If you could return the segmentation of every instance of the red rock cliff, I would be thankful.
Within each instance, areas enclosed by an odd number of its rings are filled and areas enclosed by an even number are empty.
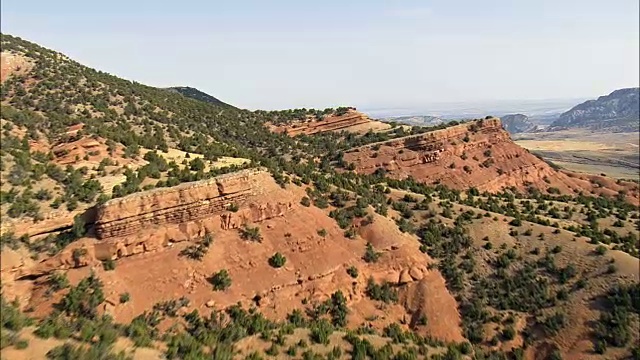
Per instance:
[[[232,203],[239,205],[245,201],[252,189],[250,177],[255,174],[255,170],[247,170],[197,182],[181,184],[175,187],[158,189],[129,195],[125,197],[108,201],[97,209],[95,228],[97,237],[101,239],[132,234],[136,233],[154,225],[169,224],[178,224],[203,218],[221,212]]]
[[[358,173],[372,173],[380,168],[385,170],[389,176],[400,179],[410,176],[418,180],[431,184],[441,183],[454,188],[461,189],[472,187],[488,191],[498,191],[510,185],[524,191],[530,185],[544,190],[552,186],[557,187],[562,191],[569,193],[574,189],[581,189],[582,185],[566,175],[551,168],[550,166],[511,141],[509,134],[504,130],[498,118],[492,118],[462,124],[424,134],[414,135],[352,149],[345,154],[345,160],[354,164]]]
[[[283,133],[292,137],[297,135],[304,134],[309,135],[331,131],[340,131],[342,130],[349,131],[360,125],[372,123],[372,120],[364,114],[350,109],[346,114],[338,116],[333,115],[327,116],[321,120],[316,119],[304,121],[300,121],[285,125],[271,127],[273,132]]]

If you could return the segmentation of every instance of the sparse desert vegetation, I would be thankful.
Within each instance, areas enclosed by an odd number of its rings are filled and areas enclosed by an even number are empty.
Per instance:
[[[615,359],[637,357],[639,294],[640,220],[638,183],[558,170],[512,142],[497,118],[489,117],[428,127],[372,124],[352,107],[253,112],[127,81],[85,67],[57,53],[12,36],[2,34],[3,55],[21,56],[31,67],[2,79],[1,207],[2,215],[2,356],[7,358],[94,359],[155,358],[182,359],[281,358],[326,359],[554,359],[599,356]]]

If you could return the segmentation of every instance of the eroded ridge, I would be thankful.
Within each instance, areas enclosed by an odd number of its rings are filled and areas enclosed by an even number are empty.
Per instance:
[[[365,125],[373,122],[372,120],[364,114],[353,110],[343,115],[334,115],[328,116],[320,120],[316,119],[304,121],[300,121],[288,124],[272,127],[272,131],[285,134],[292,137],[303,134],[310,135],[326,132],[334,131],[351,130],[356,130],[359,125]]]
[[[222,175],[214,178],[196,182],[182,184],[174,187],[158,189],[129,195],[122,198],[111,200],[98,207],[95,226],[96,236],[100,239],[130,235],[152,226],[168,224],[178,224],[200,219],[222,212],[232,204],[242,205],[253,191],[250,177],[262,170],[245,170],[235,173]]]
[[[375,143],[352,149],[345,153],[345,160],[354,165],[356,172],[370,174],[382,169],[390,176],[396,178],[404,178],[411,176],[416,179],[431,184],[440,183],[450,187],[461,189],[472,187],[488,191],[498,191],[510,185],[525,191],[530,185],[542,188],[555,185],[562,190],[569,191],[580,186],[566,176],[554,170],[548,165],[524,149],[513,143],[498,118],[489,118],[426,133]]]

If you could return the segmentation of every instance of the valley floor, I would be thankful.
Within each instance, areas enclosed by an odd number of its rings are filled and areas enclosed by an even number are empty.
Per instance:
[[[593,174],[600,174],[604,173],[608,176],[619,178],[636,179],[640,176],[640,160],[639,133],[635,132],[619,133],[603,133],[586,130],[566,130],[557,132],[541,133],[523,133],[513,135],[515,142],[519,145],[544,158],[549,160],[558,165],[569,170]]]

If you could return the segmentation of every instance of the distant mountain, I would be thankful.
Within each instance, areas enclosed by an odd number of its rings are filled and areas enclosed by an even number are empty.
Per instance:
[[[532,132],[538,130],[538,126],[532,122],[528,116],[523,114],[510,114],[501,116],[502,125],[510,134]]]
[[[420,115],[416,116],[406,116],[390,117],[382,119],[383,121],[390,122],[397,122],[403,124],[415,126],[433,126],[441,124],[444,122],[449,122],[448,120],[444,120],[441,118],[435,116],[425,115]]]
[[[219,106],[233,107],[233,106],[223,102],[220,100],[212,96],[197,89],[190,87],[170,87],[165,89],[167,90],[181,94],[186,97],[213,104]]]
[[[638,131],[640,118],[640,88],[626,88],[613,91],[610,95],[602,96],[595,100],[589,100],[582,103],[561,114],[549,127],[550,131],[573,128],[606,129],[612,131]]]

